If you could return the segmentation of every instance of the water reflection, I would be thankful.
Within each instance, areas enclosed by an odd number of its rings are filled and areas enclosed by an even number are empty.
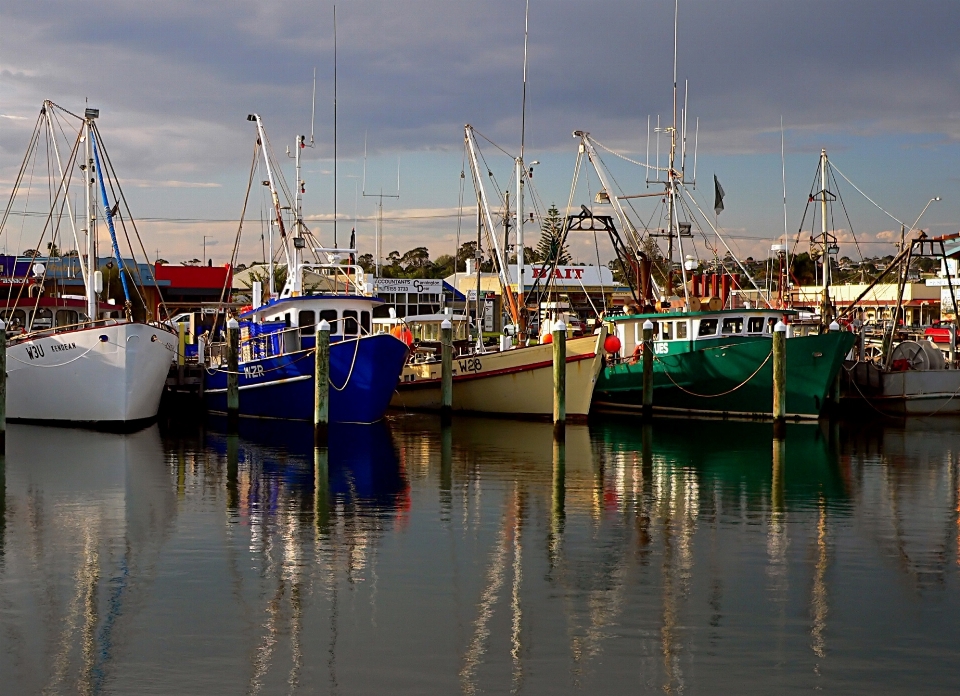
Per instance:
[[[555,442],[551,425],[464,417],[443,428],[435,417],[403,415],[377,426],[336,426],[327,447],[314,447],[309,426],[248,421],[232,436],[213,423],[160,434],[156,428],[127,436],[12,426],[0,489],[0,671],[20,692],[395,693],[539,693],[647,691],[784,691],[819,688],[896,693],[912,687],[910,674],[925,673],[925,690],[944,688],[960,675],[960,663],[952,651],[958,607],[958,460],[960,433],[940,423],[893,430],[790,426],[784,440],[774,441],[769,424],[663,421],[648,425],[612,420],[568,428],[564,443]]]

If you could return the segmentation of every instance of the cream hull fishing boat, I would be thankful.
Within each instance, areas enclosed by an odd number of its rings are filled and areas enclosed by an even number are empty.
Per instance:
[[[552,416],[553,400],[553,347],[550,343],[528,347],[488,353],[479,353],[455,357],[453,361],[453,411],[547,417]],[[566,340],[566,417],[585,419],[589,412],[594,386],[603,366],[605,329],[598,334]],[[402,378],[390,406],[406,409],[438,410],[441,406],[440,361],[420,364],[411,364],[404,368]]]

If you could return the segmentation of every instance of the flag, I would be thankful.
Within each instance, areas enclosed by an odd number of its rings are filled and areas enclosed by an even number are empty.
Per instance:
[[[356,249],[355,232],[355,228],[351,229],[350,247],[351,251],[350,256],[350,265],[355,265],[356,261],[355,254],[352,252]]]
[[[715,185],[715,203],[714,208],[716,216],[717,215],[724,210],[723,200],[725,193],[716,175],[714,175]]]

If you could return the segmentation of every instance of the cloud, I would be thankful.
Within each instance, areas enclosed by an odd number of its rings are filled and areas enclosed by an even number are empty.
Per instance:
[[[149,3],[106,0],[91,7],[71,0],[7,0],[0,25],[0,179],[13,180],[41,100],[49,97],[78,113],[86,102],[101,109],[100,127],[122,180],[144,191],[133,207],[155,216],[237,218],[255,137],[245,115],[261,112],[280,159],[296,133],[309,133],[313,68],[317,68],[316,146],[307,191],[319,190],[318,179],[331,173],[333,118],[332,2],[309,1],[204,3],[182,0]],[[685,0],[680,4],[679,88],[689,79],[690,128],[699,116],[700,166],[723,166],[724,188],[752,199],[736,225],[758,236],[778,228],[778,186],[749,188],[751,172],[767,166],[770,180],[779,177],[780,117],[785,117],[788,153],[855,152],[862,142],[921,151],[914,157],[954,161],[960,139],[960,45],[955,41],[960,5],[953,0],[928,0],[921,11],[896,0],[807,1]],[[470,123],[513,153],[519,145],[524,3],[506,0],[459,4],[443,0],[353,0],[338,4],[338,126],[340,177],[357,176],[366,136],[371,164],[403,154],[404,199],[412,211],[448,208],[457,201],[456,183],[445,168],[459,170],[464,123]],[[526,151],[545,161],[550,153],[574,157],[573,129],[585,129],[610,146],[640,155],[646,151],[646,115],[671,115],[673,2],[622,0],[532,0],[526,122]],[[426,219],[393,210],[389,216],[411,218],[404,235],[445,245],[456,235],[456,218]],[[906,171],[869,162],[863,168],[892,180],[869,189],[894,198],[920,187],[892,182]],[[565,202],[564,175],[556,175],[546,199]],[[329,196],[310,200],[320,217],[333,210]],[[341,212],[353,208],[353,195],[341,184]],[[939,180],[950,181],[957,173],[944,166]],[[81,57],[96,54],[96,70]],[[939,216],[960,213],[946,204]],[[546,166],[536,175],[550,181]]]

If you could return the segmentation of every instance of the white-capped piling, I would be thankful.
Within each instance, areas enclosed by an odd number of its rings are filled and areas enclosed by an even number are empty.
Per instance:
[[[653,399],[653,334],[654,324],[649,318],[643,323],[642,330],[642,339],[643,343],[642,358],[642,418],[647,421],[652,417]]]
[[[449,422],[452,414],[453,385],[452,372],[453,361],[452,340],[453,335],[452,322],[445,318],[441,324],[441,418],[443,422]]]
[[[235,317],[231,317],[226,323],[227,329],[227,406],[228,426],[235,427],[239,418],[239,348],[240,336],[239,323]]]
[[[773,376],[773,417],[775,426],[781,429],[785,422],[786,412],[786,349],[787,327],[782,321],[778,321],[774,328],[772,346]]]
[[[315,355],[315,395],[314,422],[315,440],[321,440],[325,439],[329,422],[329,386],[330,364],[330,323],[324,319],[317,324]]]
[[[560,436],[564,434],[566,415],[566,324],[561,320],[556,322],[552,328],[554,401],[553,414],[554,431],[556,435]]]

